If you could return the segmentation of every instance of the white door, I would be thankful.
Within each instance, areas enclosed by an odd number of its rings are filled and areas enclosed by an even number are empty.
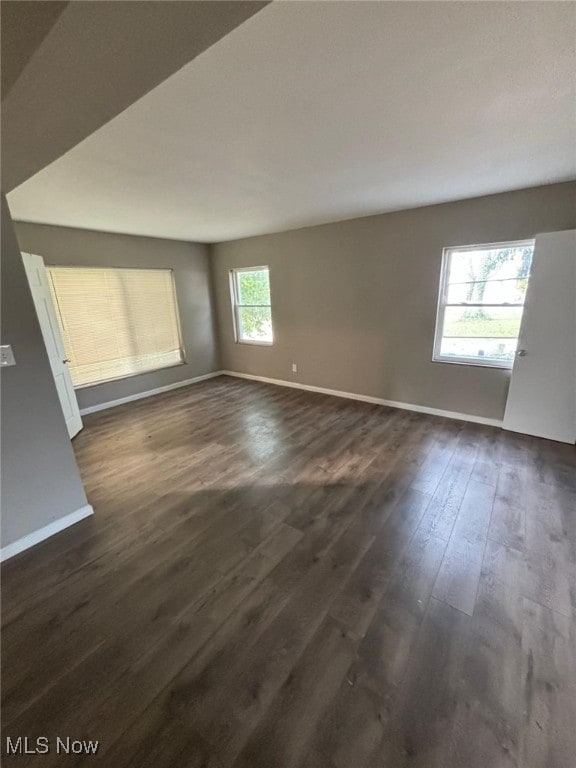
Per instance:
[[[76,396],[68,367],[57,318],[42,257],[23,253],[22,255],[26,272],[43,337],[60,401],[70,437],[74,437],[83,427]]]
[[[505,429],[568,443],[576,442],[576,230],[541,234],[536,237],[531,273],[503,424]]]

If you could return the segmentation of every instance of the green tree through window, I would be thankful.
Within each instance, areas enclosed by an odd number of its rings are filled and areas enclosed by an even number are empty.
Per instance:
[[[504,367],[511,367],[517,344],[533,251],[533,241],[445,249],[442,266],[442,278],[434,352],[434,359],[440,361],[483,364]]]
[[[520,261],[517,271],[517,279],[522,280],[525,291],[530,269],[533,250],[533,245],[520,248],[507,248],[488,251],[484,259],[480,261],[469,259],[468,273],[470,281],[467,289],[466,301],[471,304],[482,304],[488,282],[500,266],[520,257]],[[468,309],[466,317],[485,317],[484,307],[480,306]]]
[[[269,271],[267,267],[258,267],[233,270],[233,288],[237,337],[238,341],[257,343],[272,343],[273,339],[269,277]]]

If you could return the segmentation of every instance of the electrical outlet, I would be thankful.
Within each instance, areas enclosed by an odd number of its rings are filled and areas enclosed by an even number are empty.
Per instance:
[[[0,366],[6,367],[7,366],[12,366],[16,364],[14,356],[13,351],[10,345],[0,345]]]
[[[298,367],[296,363],[292,363],[292,371],[293,373],[297,373],[298,369]]]

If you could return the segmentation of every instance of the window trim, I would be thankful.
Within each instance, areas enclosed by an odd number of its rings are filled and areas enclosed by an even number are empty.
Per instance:
[[[514,247],[518,248],[530,246],[534,248],[535,240],[531,238],[521,240],[496,242],[492,243],[485,243],[463,246],[451,246],[443,248],[442,255],[434,340],[432,362],[509,370],[513,368],[514,361],[505,362],[492,359],[482,360],[476,357],[472,358],[464,356],[455,357],[442,355],[440,351],[443,337],[445,311],[447,306],[448,282],[452,255],[455,251],[462,252],[478,250],[488,250]],[[521,304],[466,304],[467,307],[482,306],[495,306],[524,307],[525,302]]]
[[[75,385],[73,385],[74,390],[79,390],[86,389],[103,385],[110,383],[148,374],[179,367],[187,364],[184,358],[183,349],[182,352],[182,358],[179,362],[173,363],[169,365],[142,370],[136,373],[127,374],[120,376],[116,376],[112,378],[103,379],[97,382]]]
[[[161,272],[169,272],[171,276],[175,311],[181,359],[177,362],[164,366],[151,368],[137,372],[100,380],[96,382],[73,385],[74,390],[81,390],[152,373],[182,366],[188,364],[187,355],[183,334],[175,272],[174,268],[170,267],[124,266],[109,266],[85,264],[62,264],[52,263],[45,265],[48,280],[51,282],[50,269],[65,269],[76,270],[80,269],[130,271],[141,270]],[[61,311],[59,305],[55,302],[55,311],[60,316]]]
[[[268,305],[256,305],[240,304],[238,294],[238,289],[237,274],[244,272],[250,272],[267,269],[270,289],[270,269],[268,265],[259,265],[257,266],[240,267],[230,269],[229,274],[233,324],[235,343],[240,344],[269,347],[274,344],[274,324],[272,318],[272,302]],[[240,334],[241,323],[239,310],[245,307],[269,307],[272,324],[272,341],[241,339]]]

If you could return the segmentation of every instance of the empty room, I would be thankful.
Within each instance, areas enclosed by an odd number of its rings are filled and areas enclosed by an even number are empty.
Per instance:
[[[576,2],[344,0],[1,0],[2,118],[1,342],[1,765],[47,768],[576,768]]]

